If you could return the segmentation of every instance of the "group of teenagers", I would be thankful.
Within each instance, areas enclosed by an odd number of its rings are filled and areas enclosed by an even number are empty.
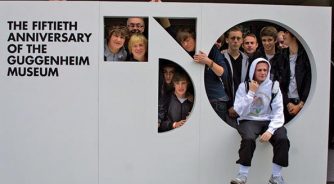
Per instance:
[[[208,54],[201,51],[195,54],[196,43],[194,33],[190,31],[179,43],[189,54],[194,53],[193,62],[205,65],[205,87],[209,101],[217,114],[226,122],[237,130],[242,138],[239,151],[239,158],[236,162],[239,166],[239,170],[235,178],[231,179],[231,184],[245,184],[247,179],[256,145],[256,140],[259,136],[260,142],[270,142],[273,147],[272,174],[269,179],[269,184],[286,184],[281,174],[282,167],[288,167],[288,155],[290,144],[284,125],[297,115],[303,107],[309,94],[311,83],[311,68],[309,59],[305,50],[297,38],[289,30],[283,30],[279,32],[275,26],[263,26],[259,32],[260,45],[256,35],[252,33],[244,34],[240,25],[231,28],[222,35],[223,46],[217,41]],[[189,79],[185,72],[170,64],[165,64],[160,67],[159,100],[159,133],[181,127],[185,123],[193,105],[193,89]],[[183,46],[188,45],[193,44],[192,51]]]

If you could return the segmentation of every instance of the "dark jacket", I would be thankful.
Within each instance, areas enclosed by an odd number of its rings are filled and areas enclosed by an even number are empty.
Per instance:
[[[242,83],[246,80],[246,76],[248,69],[249,64],[248,60],[248,56],[240,51],[240,52],[242,59],[242,68],[240,74],[241,72],[241,80],[239,84],[235,84],[234,83],[233,76],[233,72],[234,70],[230,58],[229,53],[228,55],[227,50],[223,51],[224,58],[224,62],[225,62],[227,66],[227,70],[228,76],[223,80],[226,90],[226,92],[229,98],[229,100],[227,104],[227,109],[228,109],[233,106],[235,96],[237,89],[235,86],[239,86],[240,83]]]
[[[218,76],[207,66],[205,66],[205,72],[204,77],[205,83],[205,87],[209,101],[228,101],[229,99],[227,94],[226,93],[223,81],[225,77],[225,81],[228,75],[227,66],[224,60],[224,56],[222,54],[216,46],[214,46],[211,50],[208,56],[211,59],[217,64],[224,68],[224,72],[222,76]]]
[[[174,129],[173,128],[173,123],[181,120],[185,120],[186,118],[189,114],[192,108],[193,104],[194,103],[188,100],[188,99],[181,103],[174,94],[172,94],[170,100],[167,112],[167,116],[166,117],[160,124],[159,129],[158,127],[158,132],[162,132],[170,130]]]
[[[299,97],[301,101],[305,102],[309,94],[310,89],[311,85],[311,71],[310,62],[306,52],[301,45],[299,45],[298,50],[296,63],[295,70],[295,76],[297,85],[297,89]],[[288,92],[290,80],[290,63],[289,58],[290,54],[289,52],[289,48],[287,48],[282,50],[282,53],[283,59],[277,67],[278,69],[278,80],[280,83],[281,90],[283,95],[283,101],[285,106],[287,105],[289,101],[288,96]]]
[[[160,123],[166,119],[168,108],[172,94],[174,89],[173,86],[169,85],[168,85],[165,83],[163,81],[161,85],[159,85],[159,90],[158,107],[158,122]],[[163,78],[162,76],[161,78]]]

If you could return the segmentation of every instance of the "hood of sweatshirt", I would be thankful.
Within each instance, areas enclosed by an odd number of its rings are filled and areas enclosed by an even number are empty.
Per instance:
[[[268,73],[265,81],[263,82],[266,83],[268,82],[270,78],[270,74],[271,66],[268,60],[267,60],[263,58],[258,58],[254,60],[251,65],[249,71],[249,79],[253,80],[254,75],[256,66],[259,62],[265,62],[267,63],[269,67],[268,68]]]

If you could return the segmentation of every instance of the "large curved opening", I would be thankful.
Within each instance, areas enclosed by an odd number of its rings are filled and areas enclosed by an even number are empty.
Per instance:
[[[229,99],[222,98],[224,93],[220,92],[220,96],[213,97],[210,81],[207,74],[205,77],[205,85],[208,98],[213,108],[221,119],[231,126],[236,128],[238,116],[234,110],[233,105],[236,92],[240,84],[248,81],[252,78],[249,74],[249,67],[252,62],[259,57],[267,59],[271,63],[270,78],[273,81],[278,81],[280,85],[280,89],[283,97],[285,124],[289,122],[297,116],[302,110],[310,94],[312,77],[310,58],[307,52],[310,52],[304,40],[298,34],[298,33],[287,26],[279,23],[260,20],[254,20],[241,23],[222,33],[222,34],[213,45],[211,52],[218,49],[222,56],[213,55],[209,55],[215,62],[220,59],[224,63],[226,75],[221,77],[220,81],[216,80],[221,83]],[[217,102],[219,102],[219,106],[216,106]]]
[[[179,128],[184,126],[187,122],[188,117],[190,114],[193,107],[194,101],[194,92],[193,83],[188,73],[179,65],[175,62],[166,59],[160,58],[159,61],[159,80],[158,119],[158,133],[165,132]]]

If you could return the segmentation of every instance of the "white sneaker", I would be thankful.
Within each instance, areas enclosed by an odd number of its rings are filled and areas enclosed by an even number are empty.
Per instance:
[[[238,173],[238,174],[235,178],[231,180],[230,184],[246,184],[247,178],[248,177],[242,174]]]
[[[272,174],[269,181],[269,184],[286,184],[282,176],[278,176],[274,177]]]

